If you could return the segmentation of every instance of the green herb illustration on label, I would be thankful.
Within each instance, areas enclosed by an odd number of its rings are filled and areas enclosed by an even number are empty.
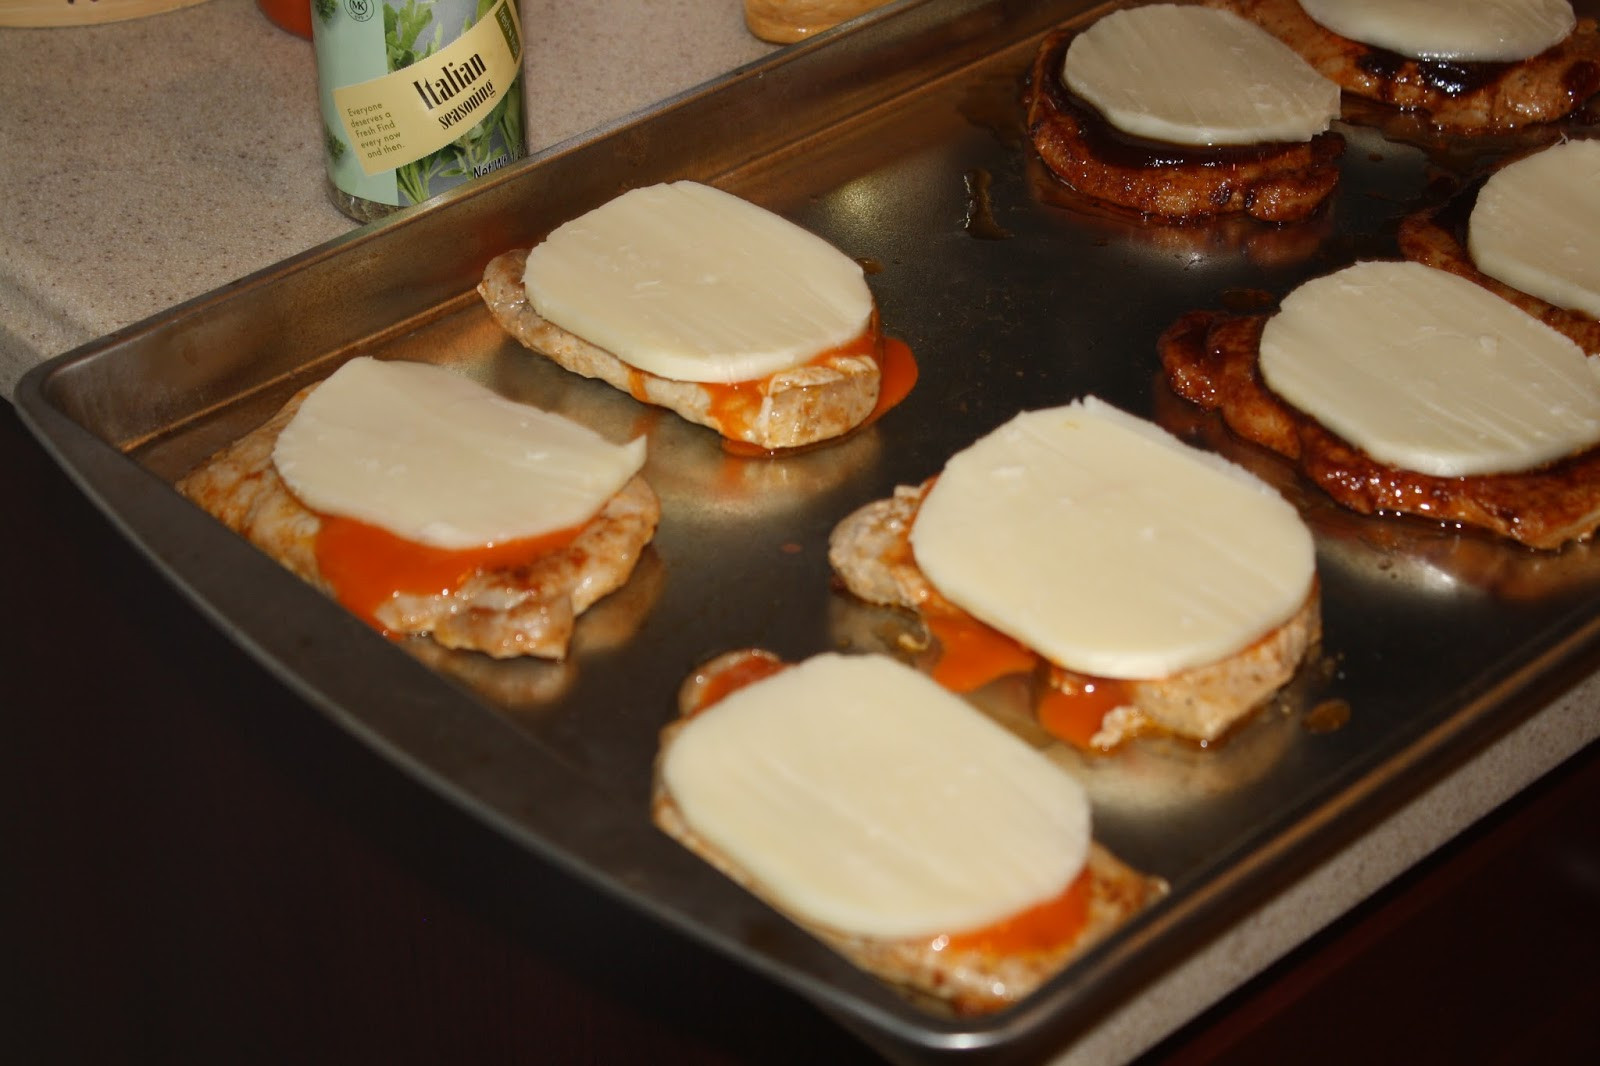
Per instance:
[[[326,157],[331,165],[337,165],[349,150],[345,143],[336,132],[324,123],[323,129],[324,133],[324,145]]]
[[[419,46],[418,38],[433,21],[432,2],[419,3],[415,0],[408,0],[401,9],[384,4],[384,28],[389,71],[401,71],[436,53],[443,27],[435,27],[432,40],[424,46]],[[430,155],[396,169],[396,179],[405,202],[415,203],[426,199],[433,171],[451,151],[442,149]]]
[[[398,207],[421,202],[459,184],[506,166],[524,154],[523,111],[519,85],[522,50],[521,30],[513,0],[321,0],[335,5],[328,25],[314,24],[325,115],[345,152],[335,152],[330,141],[329,175],[338,190],[353,197]],[[353,206],[335,199],[349,213]]]
[[[520,95],[508,91],[483,120],[445,147],[396,169],[397,185],[408,203],[418,203],[437,193],[436,184],[445,179],[439,189],[448,188],[468,178],[482,176],[521,157],[523,127]],[[433,0],[407,0],[401,7],[384,4],[385,43],[391,72],[419,68],[437,54],[445,27],[436,23]],[[430,81],[426,72],[412,84],[430,111],[454,103],[457,94],[474,90],[466,102],[481,100],[488,86],[476,85],[485,68],[477,55],[457,67],[446,65],[433,72],[438,80]],[[461,38],[501,0],[477,0],[475,11],[465,18],[454,38]],[[439,121],[460,121],[447,112]],[[432,35],[422,40],[431,25]]]

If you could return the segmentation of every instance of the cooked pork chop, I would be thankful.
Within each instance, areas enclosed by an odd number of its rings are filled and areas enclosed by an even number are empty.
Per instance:
[[[1091,842],[1083,877],[1088,877],[1088,916],[1077,937],[1045,949],[1005,953],[985,945],[940,948],[936,939],[882,939],[849,934],[788,914],[791,919],[865,971],[912,994],[927,997],[958,1014],[969,1015],[998,1010],[1020,1000],[1134,914],[1168,891],[1164,881],[1137,873],[1098,843]],[[689,828],[658,771],[654,785],[651,817],[663,831],[751,893],[777,906],[762,884],[723,852]],[[727,672],[735,676],[750,656],[767,654],[746,649],[725,654],[697,671],[696,685],[686,687],[679,706],[685,718],[700,707],[694,696],[705,689],[725,688],[718,675]],[[663,729],[657,767],[682,727],[682,718]]]
[[[773,374],[760,384],[759,405],[729,405],[721,402],[713,386],[664,378],[629,366],[623,360],[542,318],[530,307],[522,280],[528,251],[520,249],[501,254],[488,264],[478,290],[495,321],[519,342],[574,373],[602,380],[642,401],[667,408],[692,422],[709,427],[724,436],[770,450],[802,446],[837,437],[859,425],[872,413],[877,401],[881,378],[880,361],[859,355],[836,355]]]
[[[398,595],[377,609],[378,621],[395,634],[427,634],[444,647],[482,651],[499,659],[527,655],[558,659],[565,655],[576,619],[587,607],[625,583],[659,522],[659,501],[642,476],[628,482],[568,545],[521,566],[481,570],[452,593]],[[321,521],[286,488],[271,461],[275,442],[311,389],[298,392],[273,418],[212,457],[177,483],[178,490],[300,577],[331,594],[317,563],[314,543]]]
[[[1109,713],[1093,743],[1106,749],[1152,726],[1199,742],[1216,740],[1277,692],[1293,677],[1310,648],[1320,639],[1319,593],[1315,586],[1302,607],[1288,620],[1246,648],[1221,661],[1160,678],[1134,680],[1125,684],[1129,703]],[[930,608],[946,614],[960,610],[942,597],[917,567],[910,541],[911,527],[931,481],[919,487],[898,487],[893,497],[869,503],[845,518],[831,533],[828,560],[847,591],[866,602],[921,612]]]
[[[1185,315],[1165,331],[1158,344],[1169,385],[1179,395],[1205,409],[1218,411],[1233,432],[1293,460],[1303,473],[1338,502],[1360,513],[1395,512],[1483,528],[1536,549],[1556,549],[1568,541],[1589,539],[1600,520],[1600,447],[1529,472],[1443,478],[1401,469],[1377,461],[1288,404],[1269,389],[1259,374],[1259,342],[1266,318],[1197,310]]]
[[[1512,287],[1480,271],[1448,217],[1455,209],[1432,209],[1415,213],[1402,220],[1398,233],[1399,250],[1405,258],[1461,276],[1497,294],[1574,341],[1590,356],[1600,356],[1600,319],[1575,310],[1556,306],[1542,299]]]
[[[1500,63],[1415,60],[1335,34],[1310,18],[1295,0],[1203,0],[1206,6],[1230,11],[1252,20],[1290,46],[1322,74],[1349,92],[1402,110],[1424,113],[1433,127],[1459,133],[1489,133],[1555,120],[1570,114],[1600,89],[1600,37],[1594,19],[1581,19],[1565,41],[1528,60]]]
[[[1333,191],[1339,178],[1337,163],[1345,142],[1337,133],[1323,133],[1304,143],[1275,143],[1250,146],[1194,147],[1147,140],[1115,130],[1089,103],[1076,97],[1061,81],[1062,64],[1075,31],[1059,30],[1046,37],[1037,52],[1025,92],[1027,132],[1039,157],[1056,176],[1083,195],[1162,219],[1181,221],[1240,214],[1272,222],[1292,222],[1311,216]]]

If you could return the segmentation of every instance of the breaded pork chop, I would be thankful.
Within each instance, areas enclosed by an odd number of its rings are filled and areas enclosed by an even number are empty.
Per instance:
[[[1295,222],[1313,214],[1336,188],[1344,138],[1335,133],[1321,133],[1308,142],[1216,147],[1185,146],[1145,140],[1116,130],[1090,105],[1072,94],[1061,80],[1062,63],[1075,31],[1059,30],[1046,37],[1037,52],[1025,92],[1027,133],[1035,150],[1050,171],[1075,190],[1095,199],[1169,221],[1193,221],[1228,215],[1244,215],[1271,222]]]
[[[1559,119],[1573,112],[1600,89],[1600,34],[1593,19],[1581,19],[1565,41],[1528,60],[1500,63],[1417,60],[1346,38],[1315,23],[1295,0],[1201,0],[1206,6],[1231,11],[1255,22],[1294,49],[1318,71],[1350,93],[1405,111],[1422,112],[1434,128],[1459,133],[1492,133]]]
[[[495,321],[519,342],[572,372],[602,380],[641,401],[668,408],[688,420],[712,429],[724,436],[770,450],[802,446],[837,437],[860,425],[875,409],[881,382],[881,361],[857,355],[834,355],[771,375],[760,383],[757,392],[739,397],[713,386],[664,378],[630,366],[615,355],[549,322],[534,311],[527,297],[522,278],[529,251],[519,248],[496,257],[487,265],[478,291]]]
[[[1402,220],[1397,235],[1399,251],[1407,259],[1461,276],[1487,289],[1570,338],[1591,357],[1600,356],[1600,319],[1575,310],[1556,306],[1543,299],[1510,286],[1480,271],[1448,218],[1446,209],[1431,209],[1414,213]]]
[[[1109,748],[1151,726],[1194,740],[1210,741],[1218,738],[1288,683],[1321,635],[1319,591],[1315,585],[1303,606],[1289,619],[1246,648],[1218,662],[1186,670],[1164,677],[1126,682],[1127,704],[1108,713],[1093,746]],[[960,611],[936,590],[916,564],[910,541],[912,525],[931,481],[917,487],[899,486],[891,498],[870,502],[836,525],[829,542],[829,562],[847,590],[865,602],[920,612],[931,609],[946,613]]]
[[[789,913],[791,919],[863,970],[914,995],[924,997],[962,1016],[996,1011],[1022,999],[1128,919],[1169,891],[1164,880],[1139,873],[1097,842],[1091,841],[1085,867],[1078,877],[1086,895],[1084,921],[1073,937],[1058,943],[1013,950],[997,949],[989,938],[979,936],[963,943],[944,943],[944,938],[885,939],[846,933]],[[652,797],[652,819],[659,828],[748,891],[777,907],[772,895],[758,879],[689,826],[658,769],[686,720],[700,709],[705,691],[731,691],[753,657],[776,659],[757,649],[742,649],[722,655],[700,668],[680,693],[680,717],[662,730]]]
[[[1259,344],[1266,317],[1197,310],[1183,316],[1162,334],[1158,349],[1172,391],[1204,409],[1218,411],[1234,433],[1291,459],[1303,474],[1341,504],[1361,514],[1395,512],[1478,527],[1538,549],[1557,549],[1568,541],[1589,539],[1600,520],[1600,447],[1528,472],[1439,478],[1381,463],[1279,398],[1259,374]]]
[[[636,476],[619,491],[568,545],[521,566],[480,570],[453,593],[399,594],[376,609],[377,620],[395,634],[426,634],[445,647],[480,651],[500,659],[528,655],[559,660],[566,653],[576,619],[587,607],[625,583],[659,522],[660,502],[643,478]],[[314,386],[295,395],[272,419],[227,447],[178,482],[178,490],[304,580],[331,594],[317,562],[315,540],[322,521],[292,494],[276,472],[272,457],[276,439]]]

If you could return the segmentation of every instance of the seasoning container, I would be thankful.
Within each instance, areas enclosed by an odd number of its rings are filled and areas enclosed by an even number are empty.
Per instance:
[[[782,44],[797,42],[870,10],[885,5],[889,0],[745,0],[744,9],[746,26],[753,35],[765,41]]]
[[[516,0],[311,0],[312,32],[316,55],[330,197],[342,212],[360,221],[370,221],[503,167],[526,154],[520,79],[523,42]]]
[[[312,0],[257,0],[257,5],[267,19],[282,29],[308,40],[312,36],[311,19],[311,8]]]

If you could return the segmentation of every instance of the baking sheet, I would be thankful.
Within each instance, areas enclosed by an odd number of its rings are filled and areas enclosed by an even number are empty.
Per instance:
[[[1078,202],[1042,173],[1022,142],[1018,88],[1039,35],[1092,7],[1081,2],[928,1],[897,4],[405,215],[365,229],[62,357],[26,376],[16,395],[23,418],[75,479],[202,611],[316,706],[410,773],[531,849],[819,1003],[893,1058],[1026,1057],[1061,1045],[1221,927],[1600,663],[1600,550],[1584,545],[1547,555],[1415,521],[1350,516],[1165,392],[1154,348],[1160,330],[1190,308],[1259,303],[1356,258],[1391,255],[1398,218],[1526,139],[1480,144],[1412,143],[1416,129],[1345,126],[1344,182],[1325,217],[1290,229],[1238,221],[1186,228],[1140,224]],[[647,820],[651,762],[680,681],[711,655],[754,644],[795,659],[829,648],[889,646],[905,619],[855,603],[831,588],[824,543],[835,521],[859,505],[935,474],[949,455],[1020,411],[1091,394],[1209,443],[1279,484],[1314,526],[1325,596],[1325,647],[1283,700],[1213,751],[1151,739],[1099,760],[1053,751],[1091,789],[1099,837],[1126,860],[1171,882],[1173,894],[1011,1012],[957,1020],[913,1004],[842,961],[656,831]],[[174,494],[173,478],[265,418],[298,387],[356,354],[435,361],[619,438],[650,436],[649,478],[664,501],[662,529],[631,583],[583,618],[568,662],[502,662],[379,637]],[[773,460],[732,458],[708,432],[533,358],[500,334],[470,291],[487,259],[630,187],[683,176],[714,182],[792,217],[866,263],[887,331],[910,342],[922,371],[916,391],[877,425],[833,446]],[[1039,743],[1003,684],[986,694],[986,706]]]

